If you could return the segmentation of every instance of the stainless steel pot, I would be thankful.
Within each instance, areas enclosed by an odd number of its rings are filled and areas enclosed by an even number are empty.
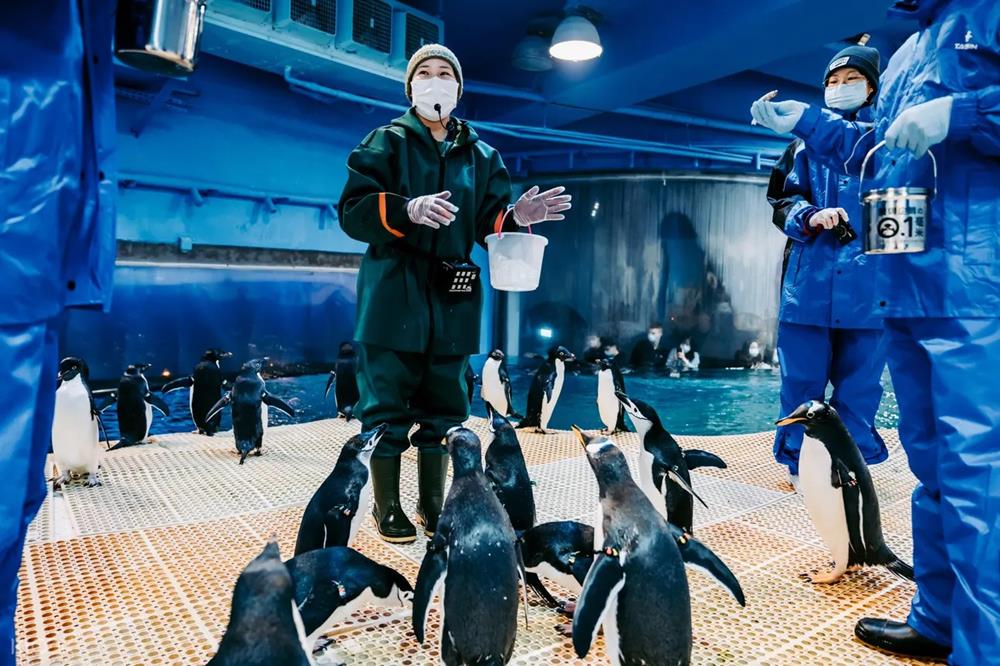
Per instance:
[[[886,144],[882,140],[867,153],[862,163],[859,189],[864,221],[864,250],[866,254],[916,253],[925,251],[926,230],[930,217],[930,202],[937,190],[937,165],[933,152],[928,151],[933,166],[934,188],[930,190],[920,187],[891,187],[864,191],[863,186],[864,173],[871,156]]]
[[[183,76],[192,73],[196,66],[200,37],[203,29],[207,0],[120,0],[118,4],[115,37],[115,51],[118,58],[124,62],[140,69],[170,76]]]

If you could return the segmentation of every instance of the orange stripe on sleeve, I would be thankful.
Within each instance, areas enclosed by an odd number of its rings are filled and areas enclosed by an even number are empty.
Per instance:
[[[494,229],[494,233],[499,234],[502,230],[505,214],[505,210],[501,209],[498,213],[495,222]]]
[[[379,215],[382,226],[395,237],[400,238],[404,237],[403,233],[389,226],[387,219],[387,201],[385,191],[378,194],[378,203]]]

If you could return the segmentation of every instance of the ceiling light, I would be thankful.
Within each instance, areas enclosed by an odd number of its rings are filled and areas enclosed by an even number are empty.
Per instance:
[[[583,16],[573,14],[566,17],[558,26],[553,36],[549,52],[552,57],[562,60],[577,62],[591,60],[600,56],[603,51],[598,32],[593,23]]]
[[[512,57],[512,63],[515,67],[527,71],[538,72],[550,70],[553,66],[549,53],[549,41],[542,36],[530,34],[524,37],[515,47]]]

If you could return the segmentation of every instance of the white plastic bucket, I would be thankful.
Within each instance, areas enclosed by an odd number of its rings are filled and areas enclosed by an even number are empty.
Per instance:
[[[501,234],[493,234],[486,237],[489,258],[490,282],[494,289],[513,292],[534,291],[539,284],[545,246],[549,243],[545,237],[528,233],[508,232]]]

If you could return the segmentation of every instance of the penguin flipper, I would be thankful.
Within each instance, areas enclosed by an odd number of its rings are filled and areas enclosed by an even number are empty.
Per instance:
[[[708,506],[705,502],[693,489],[689,482],[682,477],[676,470],[671,468],[666,470],[666,477],[664,477],[664,482],[661,486],[662,493],[666,496],[666,489],[665,480],[668,478],[682,488],[686,492],[696,499],[704,506],[708,509]]]
[[[224,408],[230,404],[232,398],[230,393],[227,393],[214,404],[205,417],[205,422],[210,421],[221,412]]]
[[[722,585],[735,599],[742,606],[746,606],[745,595],[737,578],[724,562],[706,546],[690,536],[671,526],[671,531],[674,535],[682,558],[686,565],[702,570]]]
[[[581,660],[587,655],[601,625],[601,621],[608,606],[618,594],[624,583],[624,570],[618,558],[601,553],[596,559],[587,576],[577,604],[572,623],[572,633],[574,650]]]
[[[108,408],[117,403],[117,393],[113,392],[113,393],[107,395],[105,398],[103,403],[94,407],[97,412],[102,413],[108,409]]]
[[[170,411],[169,406],[158,396],[148,392],[144,398],[145,402],[149,404],[158,410],[165,416],[170,416]]]
[[[432,599],[444,582],[447,565],[447,555],[446,540],[433,538],[430,542],[418,573],[413,600],[412,621],[415,635],[419,643],[423,644],[425,636],[425,628]],[[435,533],[435,537],[440,533],[440,523],[439,530]]]
[[[695,449],[689,449],[682,452],[686,463],[689,470],[701,467],[712,467],[724,469],[727,468],[726,463],[718,456],[712,453],[706,451]]]
[[[282,400],[270,394],[265,391],[262,395],[262,402],[283,412],[290,417],[295,417],[295,410]]]
[[[193,386],[193,379],[190,375],[185,377],[181,377],[171,381],[164,385],[161,389],[161,393],[166,394],[176,390]]]
[[[562,606],[545,587],[539,576],[533,572],[526,572],[525,577],[525,582],[546,604],[549,608],[558,608]]]
[[[329,374],[324,393],[324,400],[328,398],[329,393],[331,389],[334,385],[337,375],[336,371],[330,371]]]
[[[324,516],[325,533],[322,548],[327,548],[337,546],[348,547],[349,543],[351,522],[357,511],[357,501],[351,505],[340,505],[332,507]]]

